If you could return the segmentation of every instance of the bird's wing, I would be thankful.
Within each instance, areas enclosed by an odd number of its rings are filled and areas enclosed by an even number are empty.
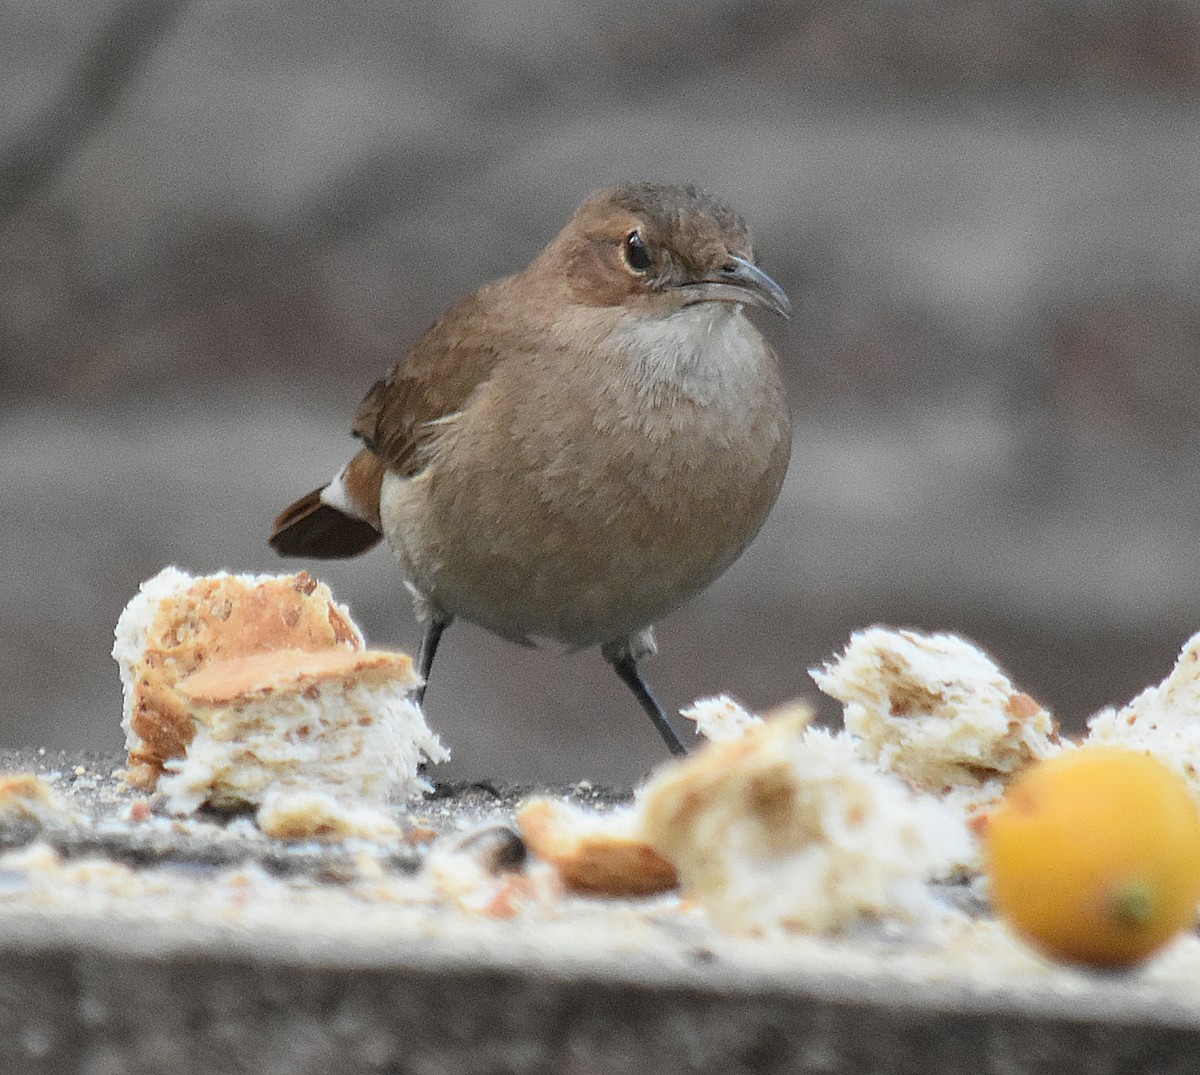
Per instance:
[[[393,472],[409,477],[422,469],[427,459],[426,450],[438,432],[437,423],[463,410],[473,393],[490,378],[503,353],[505,343],[482,329],[491,319],[487,316],[493,300],[487,288],[457,304],[425,333],[399,362],[369,390],[358,410],[352,430]]]

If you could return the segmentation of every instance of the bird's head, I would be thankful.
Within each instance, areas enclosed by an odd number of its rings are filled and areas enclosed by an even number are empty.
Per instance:
[[[575,301],[588,306],[610,306],[643,311],[650,316],[664,316],[706,302],[758,307],[788,317],[792,306],[784,290],[755,263],[751,237],[741,216],[713,198],[691,186],[625,184],[601,190],[586,199],[543,255],[563,271]]]

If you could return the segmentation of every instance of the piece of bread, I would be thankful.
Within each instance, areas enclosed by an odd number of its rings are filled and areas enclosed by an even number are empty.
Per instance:
[[[715,742],[734,740],[743,736],[748,729],[761,723],[762,718],[752,713],[727,694],[697,700],[691,707],[682,710],[681,715],[694,723],[697,732],[706,740]]]
[[[706,744],[685,759],[662,766],[640,793],[643,838],[677,868],[684,892],[706,910],[720,927],[747,934],[837,930],[869,918],[921,919],[935,907],[925,881],[942,875],[968,855],[969,838],[960,815],[932,797],[915,795],[902,782],[860,758],[850,737],[808,727],[810,711],[798,705],[747,728],[740,738]]]
[[[607,814],[586,813],[558,800],[541,797],[526,801],[517,811],[516,818],[524,842],[534,856],[551,864],[567,890],[595,896],[618,897],[642,897],[668,891],[678,886],[678,878],[674,867],[638,834],[639,820],[630,810]]]
[[[379,841],[393,840],[401,834],[400,825],[382,809],[370,806],[351,806],[327,793],[318,791],[273,791],[265,796],[256,816],[258,826],[266,835],[283,840],[341,841],[351,838]]]
[[[363,649],[364,641],[345,608],[334,602],[328,588],[304,572],[289,576],[216,574],[197,578],[169,566],[143,584],[121,614],[115,632],[113,657],[117,660],[124,690],[123,727],[126,733],[131,778],[141,786],[153,788],[168,759],[182,756],[195,731],[188,704],[174,690],[178,682],[208,662],[292,648],[311,652],[336,646],[352,651]]]
[[[421,876],[442,901],[467,913],[500,919],[516,918],[524,909],[536,905],[550,907],[557,903],[561,895],[561,886],[553,869],[544,862],[527,862],[526,848],[520,837],[504,823],[484,823],[462,831],[446,833],[433,844],[425,858]]]
[[[127,738],[130,782],[147,789],[158,787],[169,810],[184,814],[205,803],[221,807],[261,804],[271,792],[326,792],[346,801],[382,802],[391,795],[407,796],[427,787],[417,771],[423,757],[436,761],[448,756],[409,695],[419,682],[408,655],[365,650],[362,634],[328,589],[305,572],[290,576],[216,575],[196,578],[169,567],[145,583],[118,620],[114,650],[125,691],[124,726]]]
[[[1089,719],[1087,742],[1127,747],[1153,754],[1185,779],[1194,796],[1200,801],[1200,632],[1186,641],[1171,673],[1159,684],[1147,688],[1121,709],[1106,708]]]
[[[922,790],[956,797],[961,807],[974,810],[996,800],[1013,774],[1034,760],[1054,754],[1063,748],[1056,725],[1048,711],[1014,685],[985,652],[959,636],[875,627],[853,634],[842,656],[810,673],[820,689],[843,703],[845,729],[860,740],[861,754]]]
[[[15,824],[28,823],[47,825],[70,821],[71,813],[64,801],[44,778],[32,772],[0,773],[0,828]]]

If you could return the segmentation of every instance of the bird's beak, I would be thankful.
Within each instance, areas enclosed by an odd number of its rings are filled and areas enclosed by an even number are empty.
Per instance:
[[[756,306],[790,319],[791,303],[785,291],[765,272],[747,260],[739,257],[731,257],[727,265],[710,273],[697,282],[681,285],[679,290],[686,295],[686,305],[716,301]]]

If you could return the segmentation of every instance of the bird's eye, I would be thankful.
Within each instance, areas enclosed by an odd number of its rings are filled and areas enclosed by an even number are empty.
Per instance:
[[[632,271],[638,274],[643,274],[651,268],[651,259],[640,231],[634,230],[627,235],[623,242],[622,249],[625,262]]]

